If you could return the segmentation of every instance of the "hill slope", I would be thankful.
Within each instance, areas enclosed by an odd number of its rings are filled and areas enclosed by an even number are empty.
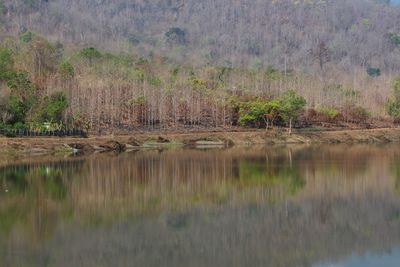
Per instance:
[[[281,69],[291,68],[317,72],[329,63],[348,71],[357,66],[365,68],[372,66],[388,72],[397,72],[400,67],[400,8],[381,4],[377,1],[359,0],[329,0],[325,1],[307,0],[217,0],[160,0],[156,1],[99,0],[3,0],[3,19],[5,23],[4,31],[16,33],[25,28],[33,29],[53,41],[60,41],[82,46],[95,46],[101,49],[116,51],[134,51],[143,55],[160,52],[184,62],[207,63],[225,65],[258,67],[272,65]]]

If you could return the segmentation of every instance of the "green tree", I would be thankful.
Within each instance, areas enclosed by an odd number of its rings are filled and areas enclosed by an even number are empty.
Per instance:
[[[264,120],[264,116],[266,112],[266,101],[260,100],[262,99],[257,99],[257,100],[246,102],[241,103],[239,107],[239,119],[238,121],[240,125],[245,126],[260,126],[261,124]]]
[[[92,64],[93,60],[101,58],[102,54],[95,48],[91,47],[87,48],[82,49],[79,53],[79,56],[89,61],[90,64]]]
[[[264,119],[266,122],[266,130],[270,129],[269,128],[270,123],[273,128],[274,124],[275,119],[276,120],[280,113],[280,104],[278,100],[276,99],[274,99],[266,103],[265,108]]]
[[[273,127],[273,123],[279,115],[280,112],[279,101],[275,99],[269,101],[261,99],[257,99],[257,100],[246,102],[241,103],[239,110],[239,124],[244,126],[248,125],[255,126],[259,126],[264,123],[267,131],[271,123]]]
[[[72,65],[69,61],[62,61],[58,68],[58,71],[61,77],[64,81],[68,80],[74,77],[75,73],[74,67]]]
[[[63,114],[65,110],[68,106],[68,102],[66,97],[64,93],[62,92],[57,92],[49,96],[45,96],[42,102],[41,113],[41,118],[39,118],[43,121],[52,122],[59,122],[63,121]]]
[[[290,90],[285,93],[279,98],[279,105],[281,114],[280,114],[283,119],[287,122],[289,123],[289,134],[291,134],[293,121],[297,119],[301,110],[305,107],[306,103],[306,101],[303,97],[298,95],[295,91],[291,90]]]
[[[172,44],[185,44],[186,42],[186,33],[183,29],[176,27],[171,27],[165,34],[165,35],[167,43]]]
[[[7,12],[7,7],[5,5],[3,0],[0,0],[0,18],[3,14],[4,16]]]
[[[135,46],[139,44],[140,43],[140,39],[139,38],[136,34],[132,33],[130,33],[127,38],[129,43]]]
[[[8,79],[7,84],[11,91],[9,97],[7,105],[7,109],[13,116],[9,123],[15,123],[20,122],[25,123],[27,114],[35,104],[37,102],[36,87],[28,78],[28,73],[24,72],[15,73]]]
[[[19,36],[21,42],[25,43],[29,43],[30,42],[34,39],[35,35],[35,33],[34,32],[27,30],[25,30],[21,32]]]
[[[394,81],[393,90],[394,97],[387,102],[386,105],[386,110],[389,115],[394,119],[396,120],[400,119],[400,78],[399,78]]]
[[[388,36],[391,43],[397,46],[400,46],[400,35],[399,35],[395,33],[389,33]]]
[[[11,94],[8,99],[6,108],[11,117],[5,122],[9,124],[14,124],[20,122],[25,123],[26,115],[27,111],[30,107],[14,94]]]
[[[379,68],[375,68],[370,66],[368,66],[366,71],[369,76],[374,77],[379,77],[381,74],[381,70]]]
[[[386,105],[386,110],[389,115],[394,119],[396,120],[400,119],[400,107],[399,103],[396,102],[392,100],[389,100]]]
[[[5,80],[6,80],[11,76],[11,72],[13,67],[13,61],[12,57],[11,52],[9,49],[0,47],[0,81]]]
[[[276,69],[271,66],[268,66],[265,72],[266,79],[269,81],[275,81],[281,79],[282,79],[282,74]]]

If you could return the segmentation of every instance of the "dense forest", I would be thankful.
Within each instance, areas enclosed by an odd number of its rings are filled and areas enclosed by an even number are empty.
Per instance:
[[[385,1],[351,0],[324,1],[260,0],[202,0],[136,1],[118,0],[0,0],[0,127],[39,128],[79,127],[99,133],[111,130],[199,128],[225,128],[238,125],[261,127],[296,124],[302,126],[318,123],[351,123],[366,124],[384,119],[397,121],[400,117],[400,33],[400,8]]]

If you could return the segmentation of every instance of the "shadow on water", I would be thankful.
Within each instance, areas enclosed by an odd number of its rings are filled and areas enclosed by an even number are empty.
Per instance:
[[[142,151],[117,155],[102,154],[76,158],[35,160],[0,168],[0,266],[256,266],[310,266],[343,260],[355,253],[362,254],[371,251],[387,251],[400,245],[400,168],[400,148],[395,146],[349,145],[320,146],[251,147],[209,150],[189,150]]]

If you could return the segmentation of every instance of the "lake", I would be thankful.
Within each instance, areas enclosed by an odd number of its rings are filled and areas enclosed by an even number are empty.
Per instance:
[[[78,267],[125,266],[215,266],[332,267],[399,266],[400,258],[400,144],[385,145],[303,145],[194,150],[181,149],[133,151],[121,154],[96,154],[88,156],[38,156],[27,158],[11,157],[0,169],[0,266],[71,266]]]

